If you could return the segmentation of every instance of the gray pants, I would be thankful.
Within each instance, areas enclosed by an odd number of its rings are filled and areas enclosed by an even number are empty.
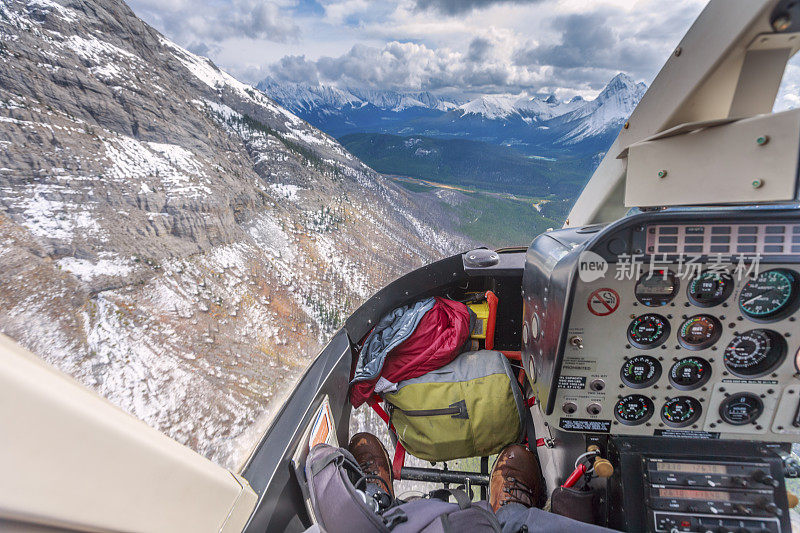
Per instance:
[[[576,532],[599,533],[607,533],[613,530],[581,522],[534,507],[530,508],[518,503],[509,503],[497,510],[496,516],[502,527],[503,533],[517,533],[521,532],[538,533],[569,533]]]

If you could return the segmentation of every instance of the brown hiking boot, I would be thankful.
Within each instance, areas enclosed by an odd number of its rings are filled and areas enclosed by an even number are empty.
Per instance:
[[[390,496],[394,497],[392,472],[391,463],[388,453],[378,438],[370,433],[363,432],[356,434],[351,438],[348,449],[358,463],[364,473],[369,476],[380,486],[381,490],[387,492]]]
[[[490,490],[489,503],[495,512],[504,505],[511,502],[523,504],[527,507],[537,506],[543,493],[542,478],[539,464],[534,454],[521,444],[512,444],[503,449],[495,460],[490,477]]]

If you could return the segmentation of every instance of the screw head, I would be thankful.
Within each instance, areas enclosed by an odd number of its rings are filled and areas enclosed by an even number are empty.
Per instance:
[[[755,189],[757,189],[763,186],[763,180],[759,179],[756,179],[752,181],[752,187]]]
[[[663,178],[666,177],[667,173],[667,170],[660,170],[657,175],[658,175],[659,178]]]
[[[756,140],[756,142],[759,146],[763,146],[769,142],[769,136],[765,135],[761,135],[763,136],[759,136]]]

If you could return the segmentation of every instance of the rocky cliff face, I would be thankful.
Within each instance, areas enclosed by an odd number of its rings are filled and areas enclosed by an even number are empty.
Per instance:
[[[226,466],[236,466],[263,427],[263,418],[347,314],[378,288],[405,271],[468,246],[468,242],[438,226],[439,221],[350,155],[335,141],[203,59],[176,46],[137,18],[125,4],[111,0],[6,0],[0,3],[0,330],[141,419]]]

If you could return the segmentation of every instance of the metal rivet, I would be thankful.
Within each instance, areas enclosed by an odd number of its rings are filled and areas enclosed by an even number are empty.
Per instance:
[[[759,136],[756,140],[756,143],[760,146],[762,146],[768,143],[770,138],[766,135],[761,135],[763,136]]]
[[[756,179],[752,181],[752,187],[755,189],[757,189],[763,186],[764,181],[760,179]]]
[[[666,177],[667,173],[667,170],[660,170],[658,173],[658,177],[661,178],[662,178]]]

